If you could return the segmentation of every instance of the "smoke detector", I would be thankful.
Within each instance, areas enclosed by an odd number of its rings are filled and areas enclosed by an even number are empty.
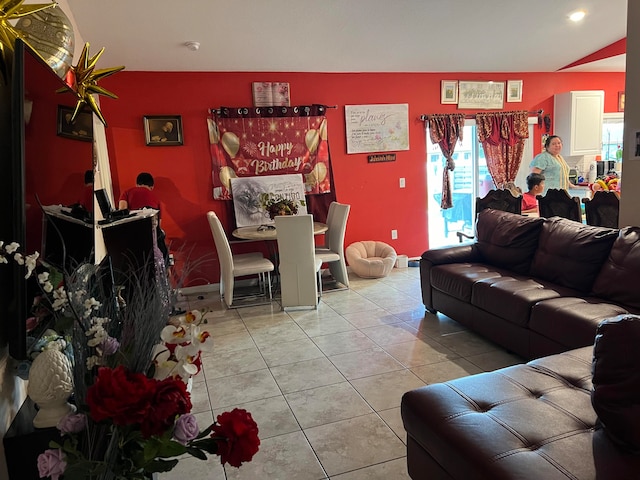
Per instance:
[[[200,43],[196,41],[189,41],[184,44],[190,51],[195,51],[199,50],[200,46]]]

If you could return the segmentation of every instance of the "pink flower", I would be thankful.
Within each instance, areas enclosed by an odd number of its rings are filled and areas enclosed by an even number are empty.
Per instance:
[[[85,429],[87,424],[87,420],[85,414],[68,414],[61,419],[57,425],[58,430],[65,434],[73,433],[77,433]]]
[[[64,472],[67,466],[64,455],[60,449],[49,449],[39,455],[37,460],[39,475],[42,478],[50,476],[52,480],[58,480],[59,478]]]
[[[182,444],[185,444],[196,437],[199,433],[198,426],[195,417],[191,414],[186,414],[181,416],[180,416],[176,422],[173,435],[174,435],[175,440]]]

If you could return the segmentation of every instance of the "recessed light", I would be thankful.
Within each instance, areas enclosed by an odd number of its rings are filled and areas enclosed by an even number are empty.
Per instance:
[[[569,19],[574,22],[578,22],[582,20],[585,17],[586,13],[584,10],[579,10],[574,12],[569,15]]]

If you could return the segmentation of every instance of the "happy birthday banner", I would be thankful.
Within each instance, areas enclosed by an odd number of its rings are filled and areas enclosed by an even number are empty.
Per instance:
[[[213,111],[211,118],[207,118],[212,162],[213,198],[221,200],[231,200],[230,187],[231,178],[286,174],[304,174],[305,194],[327,193],[331,191],[329,152],[327,138],[327,118],[323,115],[314,115],[322,105],[312,107],[297,107],[221,109],[221,112]],[[265,116],[277,114],[286,116]]]

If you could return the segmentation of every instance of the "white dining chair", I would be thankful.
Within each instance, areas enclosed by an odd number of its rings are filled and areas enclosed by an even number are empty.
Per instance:
[[[336,202],[331,202],[327,217],[327,223],[328,229],[325,233],[325,242],[324,246],[319,246],[315,248],[316,256],[322,260],[323,264],[327,263],[332,277],[337,282],[338,287],[331,290],[343,290],[349,288],[349,281],[344,251],[344,241],[347,221],[350,209],[350,205]]]
[[[220,294],[228,308],[233,308],[271,303],[272,299],[271,280],[271,272],[275,270],[273,263],[264,257],[262,253],[256,252],[241,254],[233,254],[223,227],[215,212],[209,211],[207,216],[214,240],[220,264]],[[233,302],[240,299],[237,295],[234,299],[234,285],[236,277],[252,276],[258,274],[262,300],[250,302]],[[268,300],[265,298],[268,289]]]
[[[308,214],[288,216],[276,216],[275,220],[279,258],[279,268],[282,310],[309,308],[317,308],[319,296],[322,294],[320,276],[320,269],[322,262],[315,254],[313,223],[313,216]]]

